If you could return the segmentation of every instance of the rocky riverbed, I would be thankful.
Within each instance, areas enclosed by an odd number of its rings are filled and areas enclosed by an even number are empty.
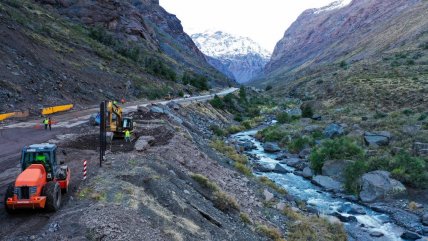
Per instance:
[[[390,177],[389,173],[385,171],[376,171],[365,174],[362,178],[362,191],[358,197],[346,194],[343,188],[343,179],[341,175],[348,161],[329,161],[324,164],[321,175],[315,175],[308,160],[310,149],[304,149],[298,154],[292,154],[286,151],[275,143],[261,143],[256,138],[257,130],[234,134],[229,141],[233,143],[249,157],[252,163],[255,174],[265,176],[284,187],[294,199],[305,203],[305,209],[317,213],[330,215],[336,217],[344,223],[350,240],[427,240],[428,229],[424,220],[424,208],[427,204],[418,204],[418,212],[408,210],[408,200],[404,199],[405,186],[398,181]],[[335,124],[325,127],[325,134],[331,136],[344,134],[343,126]],[[388,135],[375,136],[375,134],[369,134],[364,136],[371,143],[378,140],[383,143]],[[304,131],[319,129],[305,123]],[[300,122],[308,122],[308,120],[300,120]]]

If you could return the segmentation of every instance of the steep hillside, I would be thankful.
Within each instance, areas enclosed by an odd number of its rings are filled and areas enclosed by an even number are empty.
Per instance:
[[[428,11],[428,2],[419,0],[381,0],[377,1],[363,0],[354,0],[347,5],[346,1],[339,1],[321,9],[311,9],[304,12],[299,17],[286,32],[283,39],[278,42],[271,59],[266,68],[267,76],[262,80],[255,83],[260,86],[274,85],[280,88],[273,88],[277,94],[289,93],[307,99],[331,100],[334,104],[343,103],[361,103],[372,109],[379,108],[391,109],[409,107],[426,107],[428,98],[428,31],[428,19],[425,15]]]
[[[101,99],[111,99],[160,98],[169,93],[177,95],[183,92],[194,92],[212,87],[229,85],[227,78],[208,64],[202,54],[183,30],[179,20],[175,16],[168,13],[155,1],[142,0],[138,1],[92,1],[86,0],[76,1],[72,0],[54,1],[7,0],[0,3],[0,55],[0,65],[4,71],[0,72],[0,112],[18,109],[28,109],[34,111],[43,106],[70,102],[80,106],[97,103]],[[186,74],[185,84],[181,79]]]
[[[220,31],[214,32],[206,31],[208,32],[194,34],[191,36],[198,47],[208,58],[208,62],[218,70],[230,77],[233,77],[237,82],[242,83],[248,82],[261,74],[270,57],[270,53],[255,42],[248,38],[235,36]]]

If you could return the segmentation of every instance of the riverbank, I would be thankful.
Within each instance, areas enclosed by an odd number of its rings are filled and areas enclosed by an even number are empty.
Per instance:
[[[383,240],[402,240],[401,235],[410,240],[423,239],[423,235],[427,235],[427,228],[422,223],[427,203],[417,203],[402,198],[406,196],[388,198],[370,203],[361,202],[358,196],[345,194],[342,183],[328,176],[315,175],[308,160],[312,149],[309,144],[304,144],[302,150],[296,154],[285,151],[276,143],[261,143],[256,138],[262,139],[256,131],[235,134],[231,142],[238,146],[250,159],[257,174],[267,176],[278,183],[282,183],[285,189],[294,191],[298,198],[303,199],[312,211],[323,214],[327,213],[337,217],[346,223],[347,230],[353,240]],[[340,200],[338,205],[319,208],[319,203],[312,201],[306,196],[300,197],[308,190],[299,190],[299,186],[309,187],[317,193],[321,192],[331,198]],[[313,127],[320,122],[309,119],[300,119],[291,124],[287,124],[289,129],[294,128],[295,133],[311,129],[323,131],[321,126]],[[293,185],[284,177],[292,175],[289,179],[298,182]],[[371,236],[361,236],[357,228]],[[330,171],[332,176],[343,171],[337,170]],[[414,209],[410,210],[411,205],[418,205]],[[321,145],[322,141],[313,146]],[[309,183],[303,186],[301,182]],[[272,153],[265,153],[265,149]],[[347,204],[355,207],[349,208]],[[332,203],[330,199],[327,203]],[[343,212],[338,212],[339,208]],[[365,210],[363,215],[361,210]]]

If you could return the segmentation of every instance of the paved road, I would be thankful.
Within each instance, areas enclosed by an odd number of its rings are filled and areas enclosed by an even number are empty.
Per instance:
[[[75,127],[88,122],[90,115],[99,111],[99,108],[90,108],[90,109],[54,115],[53,119],[59,123],[55,124],[55,128],[62,127],[66,128],[70,128]],[[183,103],[195,101],[204,101],[212,99],[216,95],[223,96],[236,91],[239,88],[229,88],[219,92],[215,94],[212,94],[187,98],[182,98],[165,101],[158,101],[146,102],[138,101],[126,104],[125,104],[123,109],[125,113],[131,111],[137,110],[137,107],[141,105],[146,106],[152,104],[161,104],[165,105],[173,101],[179,103]],[[40,128],[42,119],[38,118],[40,119],[24,122],[16,123],[0,126],[0,130],[8,129],[25,128]],[[0,146],[0,153],[2,152],[2,148]]]

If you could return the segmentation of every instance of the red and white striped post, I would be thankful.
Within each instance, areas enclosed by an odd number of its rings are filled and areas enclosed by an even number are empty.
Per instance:
[[[83,165],[83,180],[86,180],[87,172],[87,160],[84,160]]]

